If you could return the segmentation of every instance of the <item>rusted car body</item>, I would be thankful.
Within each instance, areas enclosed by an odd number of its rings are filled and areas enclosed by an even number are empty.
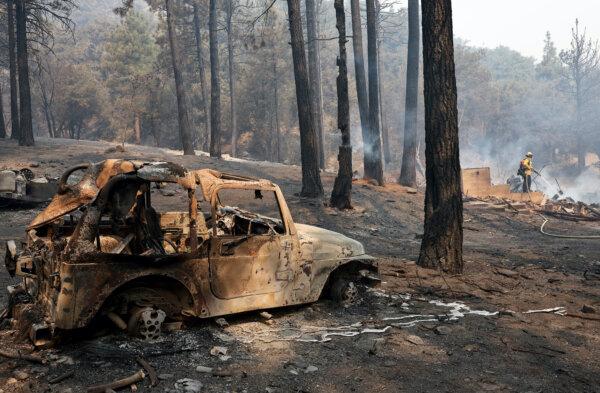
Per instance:
[[[94,318],[110,320],[122,329],[151,338],[157,335],[162,321],[180,321],[185,317],[205,318],[317,301],[326,287],[345,285],[356,277],[377,281],[377,263],[364,252],[362,244],[338,233],[306,225],[295,224],[280,188],[270,181],[227,174],[208,169],[189,171],[173,163],[150,163],[121,160],[107,160],[99,163],[80,165],[67,171],[59,181],[59,190],[47,208],[30,223],[21,252],[12,241],[7,245],[6,266],[10,274],[24,277],[22,283],[10,289],[12,302],[12,317],[16,320],[25,319],[31,327],[31,337],[38,345],[47,341],[59,331],[86,327]],[[249,192],[255,205],[261,203],[264,196],[271,195],[280,215],[278,219],[223,203],[222,196],[228,191]],[[168,185],[179,187],[185,205],[180,211],[156,212],[153,202]],[[72,182],[75,173],[84,173],[80,181]],[[157,325],[148,331],[147,325]]]

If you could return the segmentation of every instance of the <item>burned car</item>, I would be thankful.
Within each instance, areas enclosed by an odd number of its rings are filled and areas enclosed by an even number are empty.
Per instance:
[[[79,165],[68,170],[60,179],[58,191],[48,206],[28,226],[25,240],[19,249],[14,241],[8,241],[5,262],[8,273],[22,277],[22,283],[10,288],[9,316],[18,324],[26,326],[34,343],[41,345],[49,342],[61,332],[85,327],[99,320],[145,338],[155,338],[165,323],[175,324],[189,317],[206,318],[242,312],[315,302],[325,293],[342,302],[356,295],[358,281],[375,283],[379,280],[377,264],[360,243],[335,232],[294,222],[280,188],[270,181],[228,174],[209,169],[189,171],[174,163],[107,160],[99,163]]]

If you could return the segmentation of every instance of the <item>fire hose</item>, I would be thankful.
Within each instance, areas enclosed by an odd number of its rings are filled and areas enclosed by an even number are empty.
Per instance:
[[[541,224],[540,231],[544,235],[557,238],[574,239],[600,239],[600,235],[565,235],[549,233],[543,230],[546,224],[550,220],[541,214],[539,214],[541,218],[545,221]]]

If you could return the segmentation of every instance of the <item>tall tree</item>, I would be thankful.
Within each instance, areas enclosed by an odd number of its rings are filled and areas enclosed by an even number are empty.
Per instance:
[[[419,0],[408,0],[408,7],[409,31],[408,42],[406,84],[404,134],[403,152],[401,170],[399,181],[402,186],[416,187],[416,168],[417,134],[419,81],[419,51],[420,47],[419,16]]]
[[[189,117],[187,95],[185,88],[185,84],[181,70],[182,61],[175,30],[173,18],[173,0],[165,0],[166,16],[169,44],[176,88],[178,111],[178,116],[179,132],[184,154],[185,155],[195,155],[191,131],[191,123]]]
[[[3,98],[2,87],[0,82],[0,138],[6,138],[6,133],[5,122],[4,113]]]
[[[293,63],[295,80],[296,96],[300,129],[301,154],[302,170],[302,185],[301,196],[308,197],[318,197],[323,195],[323,189],[320,177],[318,155],[318,144],[311,105],[311,98],[303,35],[299,0],[287,0]]]
[[[210,0],[209,21],[209,36],[210,56],[211,78],[211,130],[210,153],[210,157],[221,157],[221,111],[220,92],[219,61],[218,35],[217,14],[217,0]]]
[[[426,183],[424,231],[418,262],[419,266],[439,269],[451,273],[461,273],[463,269],[462,247],[463,241],[463,215],[457,110],[457,100],[454,55],[451,0],[422,0],[422,25],[423,47],[426,156]]]
[[[17,71],[16,56],[15,21],[15,9],[13,0],[7,0],[7,16],[8,38],[9,63],[10,83],[10,97],[11,119],[11,139],[18,140],[20,135],[18,99]]]
[[[383,172],[383,167],[381,146],[381,137],[379,119],[379,80],[377,56],[377,14],[375,4],[375,0],[366,0],[367,10],[367,45],[369,77],[369,127],[368,140],[365,144],[365,149],[369,151],[368,158],[365,162],[365,177],[376,181],[380,185],[384,185]]]
[[[234,35],[233,26],[233,19],[235,8],[235,4],[236,0],[227,0],[226,19],[227,38],[228,56],[229,80],[230,111],[231,143],[231,155],[236,158],[237,154],[237,149],[238,135],[236,111],[236,73],[234,59],[234,46],[233,39]]]
[[[308,45],[308,64],[310,88],[312,101],[311,104],[313,112],[313,117],[318,140],[319,165],[323,169],[325,165],[324,136],[323,131],[323,114],[321,88],[321,74],[319,54],[318,28],[317,17],[316,4],[315,0],[306,0],[306,21]]]
[[[274,45],[271,53],[273,89],[273,106],[272,110],[274,114],[275,120],[275,152],[276,162],[281,162],[281,131],[279,113],[279,79],[277,63],[278,59],[277,59]]]
[[[207,151],[209,149],[210,131],[210,119],[208,107],[208,92],[206,78],[205,74],[206,74],[202,44],[202,40],[200,16],[200,9],[199,0],[194,0],[193,5],[193,14],[194,34],[195,40],[196,58],[198,65],[198,69],[201,88],[202,105],[202,109],[205,121],[204,121],[205,129],[202,142],[203,150]]]
[[[352,167],[352,150],[350,134],[350,125],[348,87],[346,44],[346,30],[345,21],[344,0],[335,0],[334,5],[336,16],[336,26],[338,30],[338,35],[339,55],[337,62],[339,71],[336,82],[338,106],[338,127],[340,131],[342,139],[342,143],[339,147],[338,158],[339,167],[337,176],[335,180],[330,202],[331,205],[339,209],[351,209]]]
[[[570,84],[575,103],[576,117],[576,129],[575,134],[576,142],[578,170],[581,172],[585,166],[585,158],[587,150],[583,135],[583,108],[591,90],[598,85],[599,82],[596,76],[600,67],[600,54],[597,42],[590,39],[586,36],[586,31],[580,32],[579,27],[579,21],[576,19],[575,26],[572,30],[571,48],[560,52],[560,58],[567,68],[567,72],[565,78]]]
[[[20,114],[19,123],[20,127],[19,138],[19,146],[33,146],[34,142],[32,118],[31,95],[29,76],[28,49],[27,26],[27,13],[26,0],[17,0],[16,7],[16,21],[17,55],[19,91]]]
[[[355,75],[355,80],[362,135],[363,143],[363,159],[366,175],[366,166],[369,161],[370,149],[368,149],[369,133],[369,105],[364,63],[364,56],[362,32],[362,24],[360,10],[360,0],[351,0],[351,14],[353,38],[353,47]]]

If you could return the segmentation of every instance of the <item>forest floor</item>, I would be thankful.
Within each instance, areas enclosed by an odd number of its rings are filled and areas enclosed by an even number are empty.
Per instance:
[[[275,180],[282,187],[296,221],[335,230],[363,242],[368,253],[379,258],[383,281],[380,287],[365,294],[361,302],[345,308],[324,300],[311,305],[269,310],[273,317],[268,325],[258,312],[226,317],[229,326],[220,327],[212,320],[201,321],[150,344],[118,334],[73,341],[38,354],[48,360],[44,365],[0,358],[0,392],[82,392],[88,386],[130,375],[140,369],[134,357],[141,354],[154,366],[161,378],[159,385],[150,389],[148,377],[138,385],[138,391],[175,391],[175,384],[185,378],[201,382],[203,392],[501,392],[600,392],[600,241],[551,238],[538,232],[543,218],[531,212],[509,212],[478,203],[465,203],[465,274],[452,276],[417,268],[414,262],[418,254],[422,229],[422,192],[414,194],[397,185],[379,187],[357,180],[353,192],[354,211],[335,212],[319,201],[299,198],[301,168],[270,163],[182,156],[166,150],[131,146],[123,153],[104,153],[112,144],[96,142],[39,139],[35,148],[18,148],[10,141],[0,141],[0,169],[27,167],[34,161],[41,165],[31,170],[58,176],[65,168],[81,162],[99,161],[107,157],[173,161],[193,169],[205,167]],[[0,241],[22,236],[25,226],[41,209],[0,211]],[[554,232],[599,235],[600,224],[552,220],[546,229]],[[0,347],[5,350],[30,349],[29,344],[16,342],[12,330],[0,330]],[[227,347],[230,358],[226,360],[209,354],[214,345]],[[334,173],[322,174],[326,193],[332,189]],[[56,384],[48,383],[52,378],[72,371],[74,375]],[[0,287],[14,282],[5,271],[0,272]],[[196,371],[198,366],[213,368],[213,373]],[[7,296],[0,294],[0,302],[3,307]]]

